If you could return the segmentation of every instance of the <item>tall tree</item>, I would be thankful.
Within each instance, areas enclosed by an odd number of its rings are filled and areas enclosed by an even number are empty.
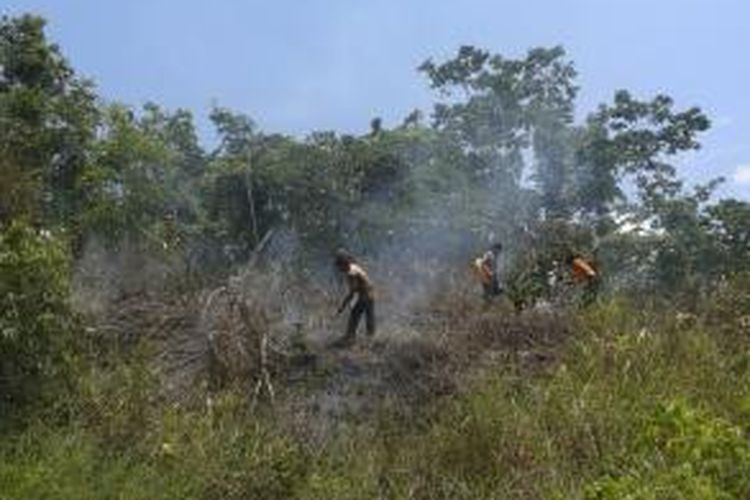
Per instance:
[[[420,67],[430,80],[432,87],[449,97],[449,101],[437,104],[434,111],[434,125],[446,140],[455,143],[467,157],[466,165],[477,183],[490,189],[491,195],[498,201],[485,205],[494,208],[495,216],[505,213],[521,213],[531,199],[525,194],[524,178],[532,178],[541,194],[541,203],[552,213],[563,212],[570,158],[567,127],[572,123],[574,99],[577,89],[574,83],[575,71],[561,47],[532,49],[521,59],[507,59],[470,46],[463,46],[455,58],[439,65],[429,60]],[[536,157],[534,172],[527,160],[531,153]]]
[[[91,83],[77,77],[57,46],[48,42],[44,32],[45,21],[38,16],[26,15],[13,18],[3,17],[0,23],[0,170],[0,175],[4,180],[3,199],[13,200],[12,205],[0,202],[0,217],[7,218],[19,210],[36,220],[71,225],[78,206],[77,181],[88,160],[87,154],[94,138],[99,116]]]

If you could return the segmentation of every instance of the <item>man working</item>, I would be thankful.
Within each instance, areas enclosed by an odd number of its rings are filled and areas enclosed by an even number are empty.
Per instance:
[[[574,284],[579,285],[583,287],[582,304],[587,305],[593,303],[596,299],[600,282],[599,277],[599,273],[595,270],[594,266],[579,254],[573,253],[567,259],[567,263],[570,267],[571,271],[571,277]]]
[[[502,293],[503,289],[500,284],[499,275],[499,268],[498,259],[503,246],[499,243],[494,243],[491,248],[480,257],[476,258],[473,263],[473,269],[483,288],[483,297],[488,301]]]
[[[338,251],[335,258],[335,264],[338,270],[345,274],[349,291],[338,310],[337,315],[345,309],[356,294],[357,300],[350,313],[345,336],[338,341],[337,345],[347,345],[353,342],[362,315],[365,315],[366,328],[368,336],[373,336],[375,332],[374,301],[374,292],[372,284],[363,268],[357,264],[352,256],[343,251]]]
[[[571,254],[567,260],[568,265],[570,265],[571,269],[572,278],[575,283],[582,284],[589,284],[599,276],[590,263],[585,260],[580,254]]]

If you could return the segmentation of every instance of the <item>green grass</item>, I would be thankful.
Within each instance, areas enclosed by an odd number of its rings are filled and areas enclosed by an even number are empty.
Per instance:
[[[750,341],[732,329],[718,329],[699,318],[687,324],[672,313],[637,310],[615,300],[580,313],[575,335],[552,368],[530,371],[514,365],[497,366],[466,393],[436,401],[420,421],[407,421],[386,410],[371,422],[351,427],[321,448],[284,433],[272,418],[250,414],[241,399],[228,393],[208,413],[170,407],[151,399],[147,377],[134,365],[109,374],[98,374],[82,386],[78,415],[69,425],[32,424],[0,444],[0,495],[4,498],[446,498],[576,498],[589,499],[750,498]]]
[[[94,431],[69,427],[52,429],[39,425],[27,429],[22,436],[5,445],[0,461],[0,498],[163,498],[168,499],[203,498],[286,498],[292,496],[296,481],[303,477],[304,465],[295,445],[248,417],[225,416],[218,419],[181,412],[165,412],[158,427],[146,430],[132,449],[115,450]]]

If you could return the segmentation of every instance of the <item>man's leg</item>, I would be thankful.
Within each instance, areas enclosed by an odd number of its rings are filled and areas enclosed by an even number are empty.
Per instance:
[[[374,302],[375,301],[371,300],[366,301],[365,315],[367,334],[369,337],[373,336],[375,332],[376,324],[374,308]]]
[[[359,322],[362,315],[365,311],[366,305],[363,300],[359,299],[351,310],[350,314],[345,338],[350,339],[354,339]]]
[[[491,284],[484,284],[482,285],[483,289],[483,298],[485,302],[486,303],[490,302],[492,298],[493,294],[492,292],[493,292]]]
[[[584,306],[588,306],[592,304],[596,301],[598,293],[599,283],[598,279],[594,278],[589,280],[585,285],[582,296],[582,303]]]

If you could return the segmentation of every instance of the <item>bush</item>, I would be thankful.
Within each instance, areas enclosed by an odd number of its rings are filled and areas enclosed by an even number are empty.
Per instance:
[[[0,408],[13,409],[24,403],[38,399],[47,389],[54,390],[63,386],[68,380],[67,371],[72,355],[70,344],[73,337],[74,317],[69,306],[69,276],[65,246],[61,241],[43,232],[39,232],[20,222],[15,222],[8,226],[0,228],[0,393],[4,399]]]
[[[730,348],[745,347],[750,346],[750,271],[735,276],[718,286],[711,299],[705,303],[704,308],[708,324],[713,330],[722,335]]]
[[[750,442],[743,434],[742,430],[719,418],[709,416],[696,410],[683,400],[675,400],[658,407],[651,417],[644,423],[636,448],[624,458],[631,466],[625,473],[616,477],[606,477],[595,482],[587,491],[587,497],[593,499],[616,499],[623,498],[644,499],[679,498],[714,499],[750,498]]]

